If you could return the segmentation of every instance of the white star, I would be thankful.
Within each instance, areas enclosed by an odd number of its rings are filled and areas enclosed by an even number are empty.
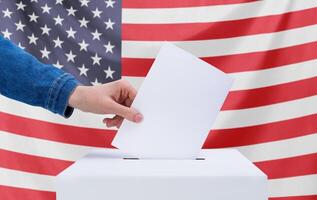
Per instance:
[[[19,48],[24,49],[26,48],[22,46],[20,42],[18,44]]]
[[[57,61],[55,65],[54,63],[54,66],[60,69],[64,66],[60,64],[58,60]]]
[[[20,19],[19,23],[15,23],[16,27],[16,30],[21,30],[23,32],[24,31],[24,27],[27,25],[22,24],[21,20]]]
[[[50,11],[51,7],[48,7],[46,3],[45,6],[41,7],[43,11],[42,12],[43,14],[46,13],[50,14]]]
[[[11,14],[14,12],[12,12],[7,8],[6,10],[2,10],[3,14],[4,13],[3,17],[5,18],[6,17],[11,18]]]
[[[94,33],[90,33],[93,35],[93,40],[98,39],[96,40],[100,40],[100,35],[102,35],[102,33],[99,33],[97,30],[97,28]]]
[[[116,46],[112,45],[111,44],[109,40],[106,46],[105,44],[104,46],[106,49],[106,53],[110,52],[113,53],[113,50],[112,49]]]
[[[99,83],[97,79],[97,77],[94,82],[92,82],[90,83],[94,86],[101,85],[100,81]]]
[[[30,0],[30,2],[33,2],[38,3],[38,0]]]
[[[53,41],[55,44],[54,48],[55,46],[55,48],[58,47],[62,48],[62,43],[64,43],[64,41],[61,41],[58,36],[55,41],[54,39]]]
[[[77,31],[74,31],[71,26],[70,29],[66,31],[68,35],[67,38],[73,37],[71,38],[75,39],[75,35]]]
[[[88,7],[88,2],[89,4],[90,0],[80,0],[81,4],[81,7],[85,6]]]
[[[68,16],[73,15],[71,16],[75,16],[75,12],[78,10],[74,9],[73,9],[72,5],[69,9],[66,9],[68,13]]]
[[[100,18],[100,13],[101,15],[102,11],[99,11],[97,7],[96,9],[91,12],[95,15],[93,17],[95,18],[96,17]]]
[[[47,34],[49,37],[49,32],[51,29],[52,28],[48,28],[46,24],[45,25],[44,27],[41,27],[43,36],[45,34]]]
[[[108,7],[112,7],[113,9],[115,1],[109,0],[108,0],[104,2],[108,5],[106,5],[107,9]]]
[[[102,58],[97,55],[97,54],[96,52],[95,56],[91,57],[91,58],[93,61],[93,65],[98,64],[96,65],[100,65],[100,61]]]
[[[84,63],[81,68],[77,68],[80,70],[80,76],[83,75],[85,75],[87,78],[87,71],[90,69],[86,68],[85,67]]]
[[[63,5],[63,0],[56,0],[56,1],[55,5],[59,4]]]
[[[21,10],[20,9],[24,11],[24,8],[27,6],[21,2],[23,1],[20,1],[20,3],[16,3],[17,9],[17,10]]]
[[[76,57],[75,53],[74,55],[70,49],[70,52],[68,54],[66,53],[68,63],[70,61],[75,62],[74,59]]]
[[[110,66],[108,66],[107,70],[104,70],[104,71],[106,74],[106,79],[110,77],[112,80],[113,78],[113,73],[115,73],[115,72],[113,69],[112,71]]]
[[[90,22],[84,18],[86,17],[83,17],[82,20],[79,20],[80,24],[80,27],[85,26],[87,29],[87,24]]]
[[[30,20],[28,21],[32,22],[33,21],[37,23],[37,18],[40,16],[35,15],[34,11],[32,14],[33,15],[28,15],[30,18]]]
[[[49,54],[52,52],[48,51],[47,50],[45,46],[43,50],[40,50],[40,51],[42,54],[42,58],[46,58],[49,59]]]
[[[37,42],[38,38],[34,36],[33,32],[31,36],[29,36],[28,35],[29,41],[30,39],[29,44],[33,44],[32,43],[36,45],[36,40]]]
[[[62,21],[65,20],[58,15],[56,18],[53,18],[55,22],[55,25],[60,24],[62,27]]]
[[[80,49],[80,51],[85,50],[83,51],[87,51],[87,47],[90,45],[87,43],[86,44],[84,40],[83,39],[81,43],[79,43]]]
[[[9,39],[10,41],[10,36],[13,34],[9,32],[7,28],[5,31],[2,31],[3,35],[3,37]]]
[[[110,17],[107,22],[103,22],[106,24],[106,30],[110,28],[111,29],[113,30],[113,26],[115,23],[111,21]]]

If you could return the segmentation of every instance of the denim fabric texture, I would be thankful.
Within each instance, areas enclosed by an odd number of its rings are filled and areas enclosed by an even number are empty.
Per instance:
[[[66,118],[70,117],[74,109],[68,105],[68,100],[73,91],[79,83],[72,75],[51,65],[44,64],[38,61],[35,57],[21,49],[8,40],[0,36],[0,93],[9,98],[35,106],[39,106],[48,110],[54,113],[60,114]]]

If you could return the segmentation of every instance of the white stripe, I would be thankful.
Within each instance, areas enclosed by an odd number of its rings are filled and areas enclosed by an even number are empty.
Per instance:
[[[294,138],[264,143],[251,145],[234,148],[237,149],[252,162],[257,162],[271,160],[287,158],[291,157],[304,155],[308,154],[317,153],[317,133],[309,135]],[[284,132],[280,134],[285,134]]]
[[[14,170],[7,169],[3,168],[0,168],[0,185],[2,185],[14,187],[31,189],[38,190],[51,191],[55,191],[54,182],[54,176],[42,175]]]
[[[317,100],[317,95],[313,96],[290,101],[263,106],[254,108],[235,110],[221,111],[216,120],[215,124],[213,125],[213,129],[221,129],[241,127],[257,125],[262,124],[284,120],[291,119],[308,115],[317,113],[317,108],[316,104]]]
[[[315,175],[310,175],[302,176],[287,178],[270,180],[269,183],[269,196],[272,197],[277,197],[294,196],[315,195],[317,195],[317,174],[313,174]],[[288,166],[284,166],[282,167],[286,167]]]
[[[317,187],[316,189],[317,181],[317,175],[308,175],[304,176],[286,178],[269,180],[269,196],[272,197],[296,196],[309,195],[313,195],[317,194]],[[0,185],[3,185],[15,187],[31,189],[55,192],[54,180],[55,176],[42,175],[24,172],[2,168],[0,168]]]
[[[56,142],[40,139],[29,137],[13,134],[4,131],[0,131],[0,149],[3,149],[16,152],[39,156],[50,158],[63,159],[61,160],[75,161],[83,156],[93,148],[91,147],[81,146],[77,145],[67,144]]]
[[[314,0],[297,1],[289,0],[280,0],[277,2],[274,0],[267,0],[263,1],[259,1],[250,3],[237,4],[231,5],[208,6],[185,8],[174,8],[152,9],[130,9],[124,8],[122,14],[122,23],[147,24],[158,24],[185,23],[206,22],[210,22],[234,20],[257,17],[265,16],[270,15],[282,14],[288,12],[301,10],[317,6],[317,2]]]
[[[244,72],[234,73],[229,74],[235,78],[234,84],[231,89],[231,91],[252,89],[270,86],[306,79],[311,78],[317,76],[317,60],[312,60],[304,62],[289,65],[285,65],[280,67],[273,68],[261,70]],[[141,85],[144,79],[144,77],[123,76],[122,78],[130,82],[134,87],[138,89]]]
[[[317,29],[317,25],[311,25],[313,26],[308,26],[284,31],[264,34],[251,35],[232,38],[209,40],[185,41],[181,41],[171,42],[199,57],[219,56],[253,52],[270,50],[280,48],[316,41]],[[163,41],[122,41],[122,57],[133,58],[155,58]]]
[[[51,112],[41,108],[28,105],[5,97],[0,94],[0,112],[4,112],[19,116],[40,120],[43,120],[55,123],[69,125],[74,126],[94,128],[101,129],[106,129],[106,126],[102,122],[103,118],[108,115],[100,115],[89,113],[83,112],[77,109],[75,109],[73,114],[70,118],[66,119],[56,114],[51,113]],[[108,130],[112,128],[107,128]]]

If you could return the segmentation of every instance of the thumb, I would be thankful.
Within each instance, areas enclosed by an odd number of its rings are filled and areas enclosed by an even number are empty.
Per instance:
[[[142,114],[141,114],[133,108],[124,106],[120,104],[116,103],[113,106],[113,108],[114,114],[118,115],[130,121],[135,122],[141,122],[143,118]]]

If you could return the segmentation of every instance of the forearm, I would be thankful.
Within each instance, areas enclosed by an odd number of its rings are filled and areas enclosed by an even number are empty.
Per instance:
[[[0,37],[0,90],[1,94],[13,99],[32,105],[42,107],[51,111],[67,117],[71,115],[73,109],[67,105],[69,97],[78,84],[78,81],[71,75],[51,65],[47,65],[40,62],[33,56],[20,49],[9,41]]]

